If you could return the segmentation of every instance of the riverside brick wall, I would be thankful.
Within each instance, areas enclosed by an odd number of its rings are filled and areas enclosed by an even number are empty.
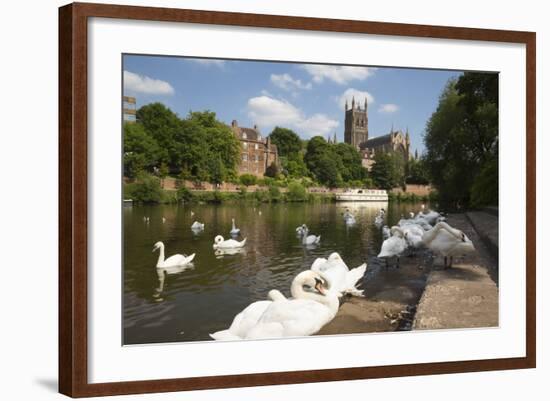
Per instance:
[[[422,196],[429,195],[433,188],[429,185],[424,185],[408,184],[406,185],[406,189],[404,192],[402,188],[394,188],[391,192],[398,193],[410,193],[414,194],[418,196]]]

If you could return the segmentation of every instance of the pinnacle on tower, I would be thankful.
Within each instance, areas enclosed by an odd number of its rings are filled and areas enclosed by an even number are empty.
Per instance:
[[[346,98],[345,103],[345,109],[347,112],[348,108],[348,102]]]
[[[355,109],[355,100],[353,95],[352,100],[352,109]]]
[[[365,111],[367,110],[368,104],[367,97],[365,97],[364,102]]]

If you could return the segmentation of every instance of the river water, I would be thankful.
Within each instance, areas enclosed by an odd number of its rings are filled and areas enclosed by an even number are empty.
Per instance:
[[[376,258],[382,241],[381,232],[373,223],[375,215],[382,206],[388,210],[386,224],[391,226],[410,211],[418,212],[421,204],[354,203],[329,203],[315,204],[305,203],[255,204],[242,202],[233,204],[134,206],[124,206],[124,303],[123,308],[124,344],[135,344],[211,340],[208,334],[228,327],[235,315],[252,302],[265,299],[269,290],[278,289],[288,296],[291,281],[299,272],[309,269],[316,257],[326,257],[333,252],[338,251],[350,269],[368,262],[366,280],[370,280],[384,270],[379,269],[381,262]],[[152,253],[152,247],[158,241],[164,241],[166,257],[177,253],[196,254],[193,265],[178,273],[167,275],[155,268],[159,252]],[[247,238],[247,244],[241,253],[230,255],[216,255],[212,247],[216,235],[220,234],[228,239],[233,217],[242,234],[238,239]],[[304,247],[296,235],[295,228],[304,223],[309,226],[310,234],[321,235],[321,244],[316,247]],[[355,213],[358,223],[348,228],[341,217],[347,206]],[[196,220],[205,223],[205,230],[196,235],[189,227]]]

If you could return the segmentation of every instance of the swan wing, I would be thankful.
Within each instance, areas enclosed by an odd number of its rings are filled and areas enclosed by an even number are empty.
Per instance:
[[[327,262],[327,259],[325,258],[317,258],[313,263],[310,269],[317,272],[322,272],[329,266],[326,266]]]
[[[322,326],[332,319],[331,313],[327,307],[316,301],[299,299],[290,299],[292,300],[274,302],[264,313],[255,327],[250,332],[247,338],[266,338],[296,336],[305,336],[313,334],[320,330]]]
[[[257,324],[259,319],[265,311],[272,303],[272,301],[266,300],[255,302],[249,305],[242,311],[234,317],[231,325],[228,329],[219,331],[209,335],[216,340],[237,340],[246,338],[249,331]]]
[[[362,295],[363,291],[357,290],[356,285],[360,279],[362,279],[366,271],[367,266],[366,262],[360,266],[349,271],[346,276],[346,291],[348,291],[355,295],[357,295],[353,293],[361,293],[358,295]]]
[[[179,254],[174,254],[176,255],[171,256],[168,258],[163,262],[161,267],[181,266],[182,265],[186,263],[187,258],[183,255]]]

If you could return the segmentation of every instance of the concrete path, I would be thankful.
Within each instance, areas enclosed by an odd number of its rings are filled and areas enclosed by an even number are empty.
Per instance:
[[[498,277],[494,249],[489,249],[495,247],[498,256],[498,217],[482,212],[473,212],[466,215],[454,215],[449,217],[448,221],[451,225],[464,231],[473,242],[478,253],[465,259],[454,263],[452,268],[444,270],[436,263],[428,277],[425,289],[418,306],[413,325],[414,330],[426,329],[489,327],[498,326]],[[470,221],[475,221],[476,229],[471,226]],[[493,241],[491,246],[486,246],[486,241]]]

